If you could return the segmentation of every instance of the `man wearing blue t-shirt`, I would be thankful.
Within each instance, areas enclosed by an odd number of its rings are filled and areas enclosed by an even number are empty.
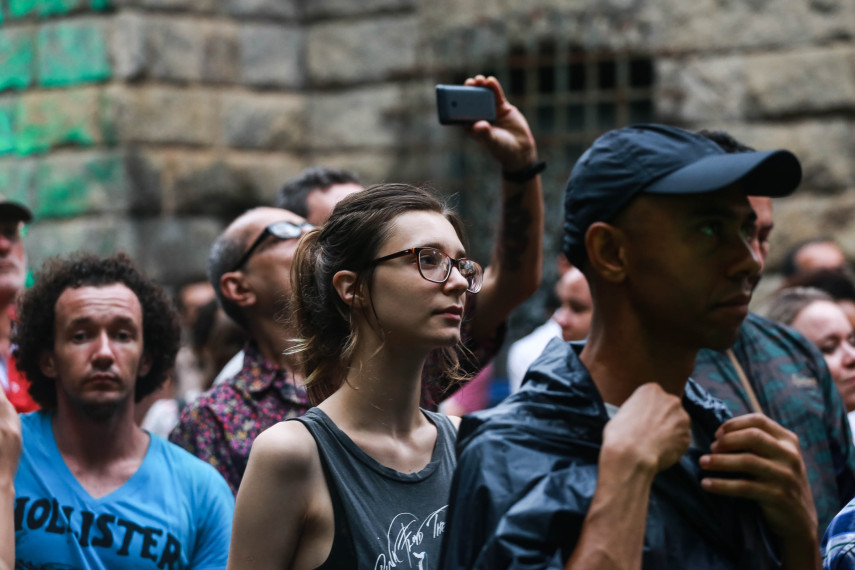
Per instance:
[[[143,431],[134,422],[134,404],[162,384],[173,364],[179,341],[178,317],[161,288],[139,272],[125,254],[105,258],[82,254],[48,261],[18,305],[19,325],[14,338],[19,350],[17,364],[31,381],[30,393],[43,410],[22,416],[23,451],[15,480],[14,524],[16,568],[99,568],[147,569],[224,568],[227,560],[233,504],[231,491],[215,469],[161,438]]]

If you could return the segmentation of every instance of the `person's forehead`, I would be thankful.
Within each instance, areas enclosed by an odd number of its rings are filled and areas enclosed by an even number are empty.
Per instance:
[[[463,246],[452,224],[441,213],[428,211],[409,211],[396,216],[391,225],[389,235],[385,244],[380,248],[387,249],[427,246],[431,245],[439,247],[451,255],[456,255],[463,252]]]
[[[108,285],[73,287],[66,288],[59,296],[56,303],[56,317],[57,323],[66,323],[79,319],[107,315],[114,317],[126,318],[141,324],[142,316],[141,304],[137,296],[132,290],[122,283],[113,283]]]

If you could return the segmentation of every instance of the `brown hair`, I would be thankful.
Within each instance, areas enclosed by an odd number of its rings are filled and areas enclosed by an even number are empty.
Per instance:
[[[306,376],[305,385],[311,401],[317,405],[337,390],[345,380],[354,349],[358,342],[357,332],[351,325],[351,308],[338,295],[332,284],[333,277],[338,271],[349,270],[358,274],[356,287],[365,289],[369,303],[362,310],[370,323],[378,324],[371,296],[373,269],[372,263],[381,245],[388,239],[392,223],[400,215],[413,210],[441,213],[452,225],[462,242],[462,224],[454,212],[424,188],[401,184],[381,184],[351,195],[340,202],[325,225],[306,234],[297,248],[291,270],[292,290],[292,330],[296,331],[295,347],[288,352],[297,356]],[[442,359],[443,373],[453,380],[462,380],[456,350],[445,346]],[[382,336],[382,327],[375,328]]]

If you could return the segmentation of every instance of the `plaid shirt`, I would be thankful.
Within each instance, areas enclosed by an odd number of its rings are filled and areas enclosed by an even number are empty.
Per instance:
[[[822,356],[813,344],[790,328],[751,313],[743,324],[733,350],[747,377],[765,414],[798,436],[814,501],[817,509],[820,537],[834,516],[855,494],[855,451],[843,403]],[[735,416],[753,412],[748,396],[725,351],[700,350],[692,377],[712,394],[724,401]]]
[[[311,406],[305,390],[300,386],[296,386],[289,372],[266,361],[254,343],[246,344],[243,368],[236,376],[216,385],[187,406],[181,413],[179,423],[169,436],[169,440],[214,466],[224,476],[235,495],[246,468],[252,443],[262,431],[285,419],[302,416]],[[472,339],[470,321],[465,319],[462,328],[462,338],[467,354],[459,354],[462,366],[466,372],[474,374],[487,365],[501,347],[506,327],[499,327],[494,338],[478,343]],[[449,386],[441,371],[441,359],[437,351],[428,356],[423,372],[422,393],[422,407],[435,412],[439,402],[459,388],[459,384]],[[474,303],[472,295],[466,312],[471,313]]]
[[[824,570],[855,570],[855,501],[852,501],[833,519],[826,532],[821,547]]]

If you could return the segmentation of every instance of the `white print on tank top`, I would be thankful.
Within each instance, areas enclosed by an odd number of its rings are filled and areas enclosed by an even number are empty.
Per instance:
[[[446,505],[431,513],[422,521],[416,516],[410,513],[400,513],[394,517],[387,532],[387,552],[379,555],[375,563],[375,570],[389,570],[400,567],[421,570],[429,570],[427,555],[423,547],[427,542],[440,541],[445,528],[445,512],[448,506]]]

